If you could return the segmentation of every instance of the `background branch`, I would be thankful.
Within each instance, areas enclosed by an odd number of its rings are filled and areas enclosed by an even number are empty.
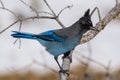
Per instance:
[[[57,16],[61,16],[59,15],[66,9],[71,9],[69,8],[73,7],[73,5],[69,5],[67,6],[60,11]]]
[[[0,0],[0,2],[3,8],[4,8],[4,2],[3,4],[2,0]]]
[[[35,10],[37,9],[35,9],[31,6],[26,3],[25,1],[21,0],[20,1],[27,6],[33,11],[35,12],[37,16],[39,16],[38,12]]]
[[[45,3],[54,16],[55,17],[57,18],[55,19],[62,28],[66,28],[65,27],[59,19],[58,17],[50,6],[46,0],[44,0]]]

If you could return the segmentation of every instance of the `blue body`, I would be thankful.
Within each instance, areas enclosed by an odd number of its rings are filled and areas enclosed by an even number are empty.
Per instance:
[[[58,55],[63,54],[74,49],[76,45],[77,46],[78,45],[81,37],[81,35],[77,35],[73,37],[62,37],[56,34],[55,33],[54,31],[50,31],[44,32],[40,34],[37,35],[28,33],[14,31],[12,31],[16,33],[14,34],[12,34],[12,36],[18,38],[22,38],[33,39],[39,41],[45,48],[46,46],[46,50],[50,53],[55,56],[60,56]]]
[[[54,56],[59,56],[60,54],[63,54],[74,49],[75,48],[75,46],[79,44],[80,37],[79,36],[76,36],[77,37],[71,38],[70,40],[69,38],[63,38],[58,36],[55,36],[53,37],[53,36],[52,37],[54,39],[53,41],[46,41],[47,40],[37,39],[42,45],[45,46],[47,51],[50,52],[52,55],[54,55]],[[52,35],[56,35],[53,33],[53,34],[50,34],[50,36]],[[52,33],[52,32],[51,32]],[[51,38],[51,37],[50,37]],[[54,40],[55,40],[55,41]]]

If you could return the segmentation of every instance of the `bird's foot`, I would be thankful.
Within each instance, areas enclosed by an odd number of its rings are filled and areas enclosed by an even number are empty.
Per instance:
[[[59,72],[59,73],[63,73],[65,76],[65,73],[68,77],[69,75],[68,70],[63,70],[62,68]]]

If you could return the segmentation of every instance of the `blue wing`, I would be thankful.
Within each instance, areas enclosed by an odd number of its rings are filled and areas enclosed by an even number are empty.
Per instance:
[[[47,31],[40,34],[39,34],[37,38],[40,38],[47,41],[56,41],[61,42],[65,40],[66,39],[58,35],[53,31],[51,30],[52,31]]]

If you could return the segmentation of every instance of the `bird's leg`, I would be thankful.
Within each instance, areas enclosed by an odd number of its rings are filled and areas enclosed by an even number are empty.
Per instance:
[[[58,65],[61,70],[62,70],[62,68],[59,63],[58,61],[58,57],[56,56],[54,56],[54,58]]]
[[[65,55],[62,57],[63,59],[67,57],[68,57],[69,58],[69,59],[72,63],[72,59],[69,57],[67,56],[70,56],[68,55],[72,52],[70,51],[67,52],[63,54]]]
[[[58,65],[60,69],[60,71],[58,72],[65,74],[67,74],[65,73],[68,71],[64,70],[63,69],[60,65],[58,61],[58,57],[56,56],[54,56],[54,58]]]

